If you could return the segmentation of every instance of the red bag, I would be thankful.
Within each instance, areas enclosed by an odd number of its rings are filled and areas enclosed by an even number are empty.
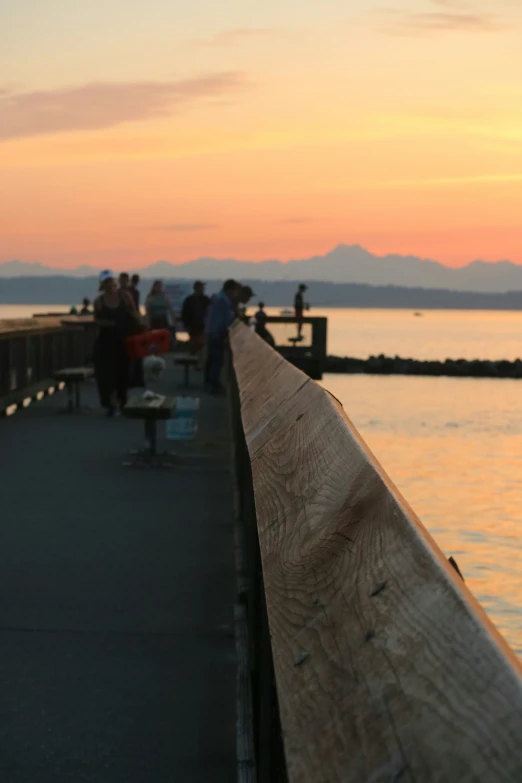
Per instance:
[[[144,358],[150,355],[156,355],[166,353],[170,350],[170,337],[168,329],[157,329],[130,336],[125,339],[125,343],[129,358],[134,359],[139,359]]]

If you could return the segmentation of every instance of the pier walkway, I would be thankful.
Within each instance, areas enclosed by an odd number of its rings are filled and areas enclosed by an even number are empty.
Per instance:
[[[123,419],[106,420],[98,411],[94,383],[84,385],[83,402],[93,406],[94,412],[60,416],[57,410],[65,405],[65,392],[47,398],[0,422],[0,778],[3,783],[222,783],[235,779],[235,654],[233,616],[235,594],[232,473],[230,467],[230,436],[226,399],[202,398],[197,440],[176,447],[180,462],[172,469],[123,468],[122,463],[128,450],[142,443],[142,422]],[[174,394],[180,377],[170,369],[156,390]]]

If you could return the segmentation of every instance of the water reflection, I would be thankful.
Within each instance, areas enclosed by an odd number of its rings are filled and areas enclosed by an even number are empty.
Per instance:
[[[323,383],[343,404],[349,416],[385,469],[447,556],[455,557],[469,587],[514,649],[522,656],[522,484],[520,480],[522,461],[522,384],[516,381],[434,378],[325,375]]]

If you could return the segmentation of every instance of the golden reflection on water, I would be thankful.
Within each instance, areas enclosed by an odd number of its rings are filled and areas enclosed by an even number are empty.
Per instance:
[[[447,556],[454,555],[469,587],[516,652],[522,656],[522,388],[522,382],[468,379],[327,375],[322,382],[343,404],[347,413],[379,461]]]

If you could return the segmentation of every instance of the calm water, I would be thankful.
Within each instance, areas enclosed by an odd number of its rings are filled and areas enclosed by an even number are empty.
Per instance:
[[[384,376],[327,375],[322,383],[338,398],[376,456],[447,556],[454,555],[468,584],[514,649],[522,656],[522,381]],[[522,356],[522,313],[498,312],[428,311],[416,318],[412,311],[333,309],[312,312],[329,317],[329,353],[362,357],[382,353],[424,359],[464,358],[513,359]],[[0,306],[0,318],[28,317],[34,312],[69,310],[68,306]]]
[[[522,656],[522,382],[507,380],[327,375],[322,382],[343,404],[348,415],[380,462],[447,556],[454,556],[470,588],[515,650]]]
[[[522,312],[472,311],[424,311],[419,318],[411,310],[333,309],[311,310],[309,315],[323,315],[328,317],[328,353],[340,356],[350,356],[361,358],[379,354],[429,360],[443,360],[447,358],[484,359],[490,360],[522,358]]]
[[[71,305],[8,305],[0,304],[0,319],[30,318],[34,313],[44,313],[58,312],[69,313]]]

